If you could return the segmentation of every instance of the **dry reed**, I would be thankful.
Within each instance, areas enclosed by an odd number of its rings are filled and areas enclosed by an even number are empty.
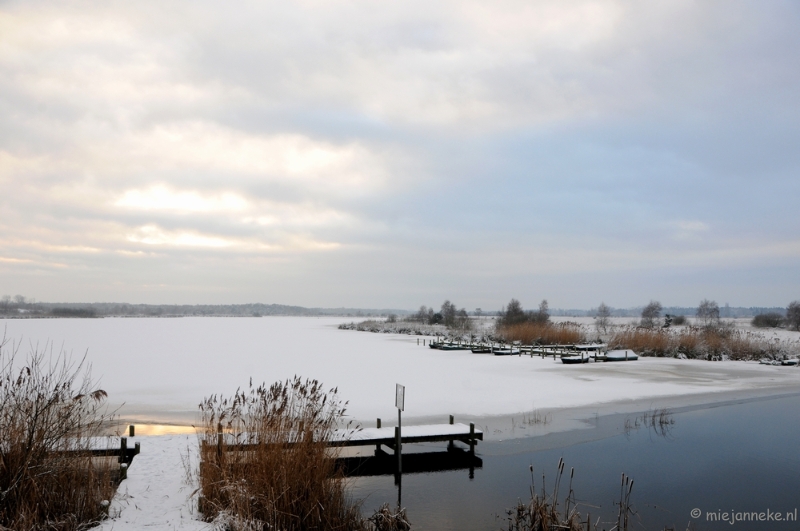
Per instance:
[[[652,430],[655,434],[665,438],[669,436],[675,423],[672,413],[669,409],[663,408],[645,412],[633,419],[629,418],[625,419],[624,427],[625,433],[628,434],[632,431],[644,427]]]
[[[609,348],[631,349],[645,356],[669,357],[682,356],[689,358],[716,360],[722,359],[751,360],[766,358],[777,359],[797,355],[800,350],[800,343],[787,341],[770,340],[761,335],[727,326],[714,327],[687,327],[675,330],[669,329],[650,329],[635,327],[628,327],[615,333],[609,341]]]
[[[505,341],[512,342],[517,341],[527,345],[569,345],[583,342],[585,339],[583,331],[580,325],[568,322],[562,323],[551,323],[525,322],[504,327],[499,330],[499,334]]]
[[[107,505],[115,490],[114,479],[119,465],[108,459],[94,459],[78,452],[90,450],[94,437],[100,436],[103,426],[114,416],[106,414],[102,406],[106,393],[96,387],[90,377],[89,368],[82,362],[74,365],[65,354],[45,356],[45,350],[34,350],[23,360],[18,355],[18,347],[10,346],[4,339],[0,347],[0,528],[21,531],[41,530],[74,531],[90,527],[106,517]]]
[[[574,469],[570,469],[568,491],[561,508],[559,501],[561,482],[564,472],[565,464],[562,457],[558,463],[553,491],[551,495],[547,492],[545,484],[545,475],[542,476],[541,492],[537,492],[534,479],[534,470],[532,464],[529,469],[531,474],[530,499],[528,503],[519,502],[515,508],[506,511],[509,531],[551,531],[556,529],[570,531],[581,531],[584,525],[581,521],[581,516],[578,512],[572,484],[574,476]]]
[[[325,392],[318,381],[295,379],[255,388],[251,383],[248,391],[238,390],[232,398],[213,396],[204,400],[200,407],[202,423],[199,433],[201,452],[199,476],[201,491],[201,512],[206,520],[222,523],[222,527],[234,531],[242,529],[322,530],[335,529],[364,529],[366,524],[360,516],[359,505],[348,499],[342,474],[337,469],[327,442],[343,416],[346,406],[338,400],[336,388]]]

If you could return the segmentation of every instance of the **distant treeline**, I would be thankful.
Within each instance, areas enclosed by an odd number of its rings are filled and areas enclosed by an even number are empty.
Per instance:
[[[7,297],[0,298],[0,315],[26,317],[81,317],[85,318],[118,316],[125,317],[167,317],[200,316],[250,317],[271,316],[337,316],[360,317],[385,317],[389,315],[406,315],[412,313],[404,310],[390,309],[320,308],[309,308],[298,306],[258,303],[222,305],[168,305],[113,303],[59,303],[37,302],[18,296],[13,298]]]
[[[257,303],[221,305],[208,304],[202,305],[170,305],[115,303],[60,303],[40,302],[18,295],[12,297],[7,295],[0,298],[0,315],[26,317],[77,317],[136,316],[160,317],[199,316],[336,316],[359,317],[413,317],[419,315],[419,311],[395,309],[324,308],[311,308],[290,305]],[[769,314],[786,315],[786,307],[735,307],[726,305],[719,308],[721,318],[751,318],[758,315]],[[463,321],[464,316],[503,316],[505,308],[498,310],[456,310],[453,304],[452,311],[439,312],[426,308],[427,313],[436,314],[457,316]],[[593,317],[597,315],[597,308],[590,309],[549,309],[549,316],[572,317]],[[611,317],[640,317],[643,307],[629,308],[609,308]],[[696,316],[697,307],[663,307],[663,313],[673,315]]]
[[[726,305],[719,307],[720,313],[720,318],[748,318],[763,314],[774,313],[785,315],[786,311],[786,307],[735,307]],[[556,309],[550,310],[550,315],[555,316],[594,317],[597,313],[597,308],[593,308],[589,310],[560,310]],[[640,317],[644,306],[630,308],[611,308],[611,317],[631,317],[636,318]],[[661,311],[665,314],[687,316],[691,317],[696,316],[697,307],[676,307],[663,307]]]

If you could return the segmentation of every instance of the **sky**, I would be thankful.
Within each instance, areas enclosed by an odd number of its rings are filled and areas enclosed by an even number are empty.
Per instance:
[[[496,309],[515,297],[530,309],[546,298],[551,308],[632,307],[658,299],[665,305],[695,305],[704,297],[734,306],[783,306],[800,297],[800,148],[800,4],[793,1],[418,1],[392,2],[319,0],[236,2],[142,0],[135,2],[0,2],[0,293],[56,302],[213,303],[265,302],[321,307],[412,308],[452,300],[458,307]]]

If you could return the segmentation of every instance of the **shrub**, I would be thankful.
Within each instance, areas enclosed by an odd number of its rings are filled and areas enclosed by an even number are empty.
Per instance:
[[[779,327],[783,324],[784,320],[783,316],[777,313],[766,313],[757,315],[751,320],[751,325],[758,328],[775,328]]]
[[[255,388],[251,383],[248,391],[237,391],[232,398],[223,398],[215,395],[201,402],[200,461],[199,477],[202,494],[201,512],[206,520],[228,519],[228,526],[250,529],[310,530],[315,529],[362,529],[364,524],[357,505],[346,496],[342,474],[337,469],[327,441],[344,415],[345,407],[338,399],[336,389],[325,392],[318,381],[295,379]]]
[[[682,315],[673,315],[672,318],[672,324],[678,326],[687,324],[686,323],[686,317]]]
[[[21,531],[48,529],[63,531],[82,530],[106,516],[100,503],[113,497],[112,464],[109,460],[78,456],[74,451],[87,450],[92,447],[92,437],[99,436],[104,424],[113,417],[104,413],[102,403],[107,395],[92,382],[88,369],[83,362],[74,365],[63,353],[54,358],[36,349],[23,360],[18,360],[16,348],[8,349],[5,340],[0,345],[0,528]]]

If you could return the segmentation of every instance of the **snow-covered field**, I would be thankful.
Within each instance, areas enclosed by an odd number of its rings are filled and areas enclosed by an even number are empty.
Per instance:
[[[49,341],[79,357],[85,353],[112,404],[122,404],[121,417],[139,422],[193,423],[198,402],[213,393],[232,394],[237,387],[247,386],[249,381],[269,383],[296,375],[318,379],[327,386],[338,387],[341,399],[349,401],[348,413],[355,419],[371,423],[375,417],[393,419],[395,382],[406,385],[405,417],[445,417],[449,414],[476,418],[517,413],[537,408],[576,407],[599,403],[701,393],[800,385],[800,369],[765,366],[750,362],[721,362],[644,358],[636,362],[567,366],[551,359],[481,355],[463,351],[440,351],[417,345],[418,337],[337,330],[342,318],[271,317],[267,318],[75,319],[7,320],[7,338],[23,342],[23,353],[30,345],[42,347]]]
[[[394,400],[395,382],[406,385],[405,421],[444,422],[448,414],[475,419],[481,427],[491,424],[493,433],[509,436],[508,430],[494,428],[511,415],[532,410],[598,407],[604,403],[627,410],[646,409],[656,400],[674,399],[708,401],[708,393],[800,391],[800,369],[744,363],[643,358],[635,362],[564,365],[552,359],[479,355],[463,351],[440,351],[417,345],[417,337],[337,330],[342,318],[270,318],[88,319],[9,320],[5,322],[7,339],[24,342],[21,352],[52,342],[55,351],[61,347],[79,357],[85,354],[113,403],[125,403],[119,414],[138,423],[193,422],[197,404],[211,393],[229,394],[252,380],[271,382],[297,375],[319,379],[329,386],[338,386],[341,399],[350,401],[349,414],[371,427],[375,417],[382,417],[389,426],[395,417]],[[204,530],[214,527],[195,520],[193,486],[187,482],[184,461],[195,459],[196,436],[185,433],[141,437],[149,431],[137,426],[142,447],[110,508],[113,518],[100,525],[101,530],[169,529]]]

